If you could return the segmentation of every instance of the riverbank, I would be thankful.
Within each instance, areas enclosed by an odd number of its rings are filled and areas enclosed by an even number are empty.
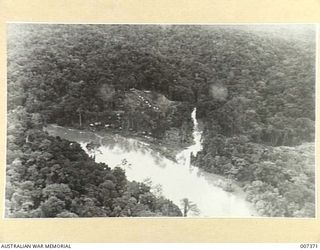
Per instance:
[[[224,176],[215,174],[214,173],[210,173],[198,168],[199,170],[198,174],[200,175],[204,174],[205,178],[209,181],[213,183],[215,186],[220,188],[244,200],[247,200],[247,196],[248,196],[247,192],[243,189],[243,183],[241,183],[233,179],[228,178]],[[262,216],[260,215],[259,215],[255,208],[254,204],[249,201],[248,200],[248,205],[251,211],[251,216],[258,217]],[[229,185],[231,185],[232,189],[232,191],[228,191],[223,188]]]
[[[313,218],[315,214],[314,190],[315,185],[314,178],[315,165],[314,158],[314,143],[304,143],[298,146],[282,146],[274,147],[256,143],[246,142],[242,142],[236,137],[232,138],[214,137],[207,135],[205,145],[211,145],[211,148],[207,147],[204,151],[199,153],[196,159],[194,157],[192,163],[205,171],[225,176],[231,179],[236,179],[245,192],[247,200],[253,204],[260,217],[292,217]],[[220,150],[218,153],[215,151],[218,146]]]
[[[121,131],[114,129],[109,128],[108,130],[97,130],[93,131],[92,129],[80,129],[68,126],[60,126],[56,124],[48,124],[44,130],[51,126],[56,127],[65,128],[69,130],[79,131],[79,133],[90,133],[98,135],[98,137],[108,137],[112,136],[117,135],[130,139],[134,139],[148,144],[153,151],[159,152],[163,156],[177,163],[176,155],[186,148],[192,145],[192,143],[178,143],[174,141],[166,140],[161,140],[150,136],[144,135],[140,135],[140,134],[128,131]]]
[[[50,127],[57,128],[66,129],[69,131],[73,131],[81,134],[88,133],[94,135],[91,139],[92,142],[101,146],[103,146],[102,140],[108,141],[111,137],[115,137],[119,136],[127,139],[131,139],[136,140],[143,144],[147,145],[149,149],[160,154],[160,155],[173,162],[178,163],[177,159],[177,155],[188,147],[194,144],[178,144],[173,142],[160,140],[149,136],[141,136],[137,134],[123,131],[119,132],[120,131],[109,129],[108,131],[96,130],[98,131],[93,131],[89,129],[78,129],[70,127],[65,127],[54,124],[49,124],[43,129],[46,131],[50,130]],[[209,172],[197,167],[200,175],[206,174],[206,178],[211,181],[214,182],[217,187],[224,189],[228,192],[233,193],[240,195],[245,199],[245,193],[242,188],[243,184],[233,179],[228,178],[225,176],[216,174]],[[231,190],[227,190],[227,185],[231,185]]]
[[[198,205],[199,209],[202,211],[201,216],[208,217],[248,217],[255,216],[256,214],[250,203],[245,200],[246,195],[238,184],[234,181],[231,182],[232,192],[226,191],[224,187],[230,184],[230,180],[221,176],[206,172],[197,167],[181,163],[176,161],[176,152],[183,153],[186,158],[188,150],[177,146],[159,144],[149,138],[140,139],[140,137],[134,136],[129,137],[119,133],[92,131],[87,131],[61,127],[56,125],[49,125],[46,129],[51,135],[58,136],[72,141],[76,141],[82,144],[92,142],[102,145],[99,149],[99,154],[96,155],[96,162],[102,162],[107,163],[110,167],[119,166],[125,170],[129,180],[142,181],[150,177],[154,185],[160,184],[163,189],[163,195],[171,200],[176,204],[180,204],[181,199],[186,198]],[[170,149],[170,158],[164,154]],[[122,165],[123,158],[127,164]]]

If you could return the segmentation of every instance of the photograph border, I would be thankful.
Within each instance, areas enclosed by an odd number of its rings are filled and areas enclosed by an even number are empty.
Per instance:
[[[5,186],[6,123],[6,42],[5,38],[6,28],[6,23],[55,23],[78,24],[82,23],[91,24],[191,24],[207,25],[258,24],[318,24],[320,19],[320,4],[315,1],[305,1],[297,0],[294,4],[289,0],[276,1],[272,4],[249,0],[241,1],[231,0],[228,5],[219,1],[166,1],[149,4],[153,1],[144,0],[136,1],[83,1],[75,0],[66,2],[61,0],[39,1],[30,0],[26,2],[5,0],[0,3],[0,9],[4,10],[5,14],[1,14],[1,58],[0,71],[3,81],[0,86],[1,114],[3,118],[1,125],[1,160],[3,168],[0,177],[1,188]],[[316,214],[316,218],[248,218],[244,219],[236,218],[190,218],[186,219],[174,218],[92,218],[70,219],[0,219],[0,242],[320,242],[320,221]],[[316,78],[318,84],[319,76],[319,23],[317,29]],[[318,89],[316,83],[316,131],[319,127],[319,110]],[[223,8],[227,10],[225,17],[213,8],[208,13],[206,6]],[[261,18],[257,18],[257,5],[262,9],[268,7]],[[319,189],[319,171],[316,166],[316,191]],[[316,212],[319,208],[319,194],[316,192]],[[318,151],[319,134],[316,132],[316,156]],[[4,205],[1,201],[0,214],[4,214]],[[4,197],[4,188],[0,193],[0,198]],[[277,8],[286,5],[286,11]],[[315,157],[317,167],[319,162],[319,157]],[[161,8],[159,12],[153,9],[157,7]],[[212,19],[208,14],[217,15]],[[105,15],[100,11],[106,10]],[[94,13],[94,9],[101,14]],[[133,4],[139,2],[138,6]],[[80,15],[81,10],[85,12]],[[296,14],[294,19],[292,13]],[[304,12],[307,8],[308,12]]]

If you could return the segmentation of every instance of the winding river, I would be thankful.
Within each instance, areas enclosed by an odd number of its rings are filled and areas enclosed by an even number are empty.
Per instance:
[[[92,142],[100,144],[100,147],[94,152],[96,162],[104,162],[111,168],[118,166],[125,170],[128,180],[144,181],[147,179],[151,181],[153,185],[161,184],[162,190],[162,194],[176,204],[180,206],[182,199],[186,198],[197,206],[200,212],[196,213],[189,212],[188,216],[209,217],[250,217],[256,215],[252,205],[245,200],[245,195],[235,183],[234,185],[235,192],[228,192],[221,188],[221,184],[226,183],[225,178],[206,172],[190,164],[190,154],[196,154],[201,148],[201,132],[198,127],[198,123],[196,117],[196,108],[192,113],[192,119],[194,123],[194,144],[185,149],[176,156],[177,163],[164,157],[159,153],[151,149],[147,143],[134,139],[121,136],[117,134],[106,133],[102,136],[97,133],[66,128],[54,125],[49,125],[46,130],[49,134],[80,143],[83,148],[89,153],[86,147],[87,143]]]

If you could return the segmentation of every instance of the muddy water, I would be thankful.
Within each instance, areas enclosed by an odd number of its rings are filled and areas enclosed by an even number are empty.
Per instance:
[[[124,169],[129,180],[143,181],[147,179],[151,180],[154,185],[159,184],[162,186],[162,194],[179,206],[182,199],[186,198],[197,206],[200,212],[196,214],[189,212],[188,216],[209,217],[247,217],[254,216],[255,212],[250,203],[245,200],[245,196],[239,187],[235,186],[235,192],[229,193],[219,186],[224,183],[225,179],[216,175],[205,172],[196,167],[190,165],[190,154],[196,154],[201,148],[201,135],[196,118],[196,108],[192,113],[192,117],[194,124],[194,144],[187,148],[177,155],[177,163],[169,160],[150,148],[148,144],[136,139],[128,138],[115,134],[106,134],[102,136],[94,133],[52,125],[46,127],[49,134],[80,143],[85,150],[88,143],[93,141],[101,145],[98,149],[94,151],[96,162],[104,162],[111,168],[118,166]]]

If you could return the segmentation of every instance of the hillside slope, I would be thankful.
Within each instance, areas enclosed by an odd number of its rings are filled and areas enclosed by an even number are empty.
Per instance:
[[[8,111],[15,110],[23,106],[35,125],[45,123],[57,123],[64,126],[86,127],[99,122],[117,129],[137,133],[146,133],[158,139],[166,140],[168,136],[181,142],[190,140],[190,115],[193,107],[197,107],[197,115],[203,124],[203,150],[193,159],[193,163],[206,170],[228,176],[236,178],[245,185],[250,184],[258,195],[270,189],[276,195],[270,198],[271,206],[282,208],[262,210],[261,215],[276,216],[314,216],[314,166],[311,159],[298,157],[299,151],[294,152],[301,167],[290,173],[291,163],[280,159],[288,153],[282,149],[280,154],[273,153],[276,147],[294,147],[315,141],[315,30],[313,25],[296,26],[304,31],[297,34],[295,29],[280,25],[275,35],[270,35],[270,30],[264,34],[261,27],[247,29],[242,26],[212,25],[88,25],[9,24],[8,29]],[[306,189],[308,194],[297,200],[286,194],[288,188],[295,186],[299,189]],[[261,181],[266,188],[260,188],[255,181]]]

